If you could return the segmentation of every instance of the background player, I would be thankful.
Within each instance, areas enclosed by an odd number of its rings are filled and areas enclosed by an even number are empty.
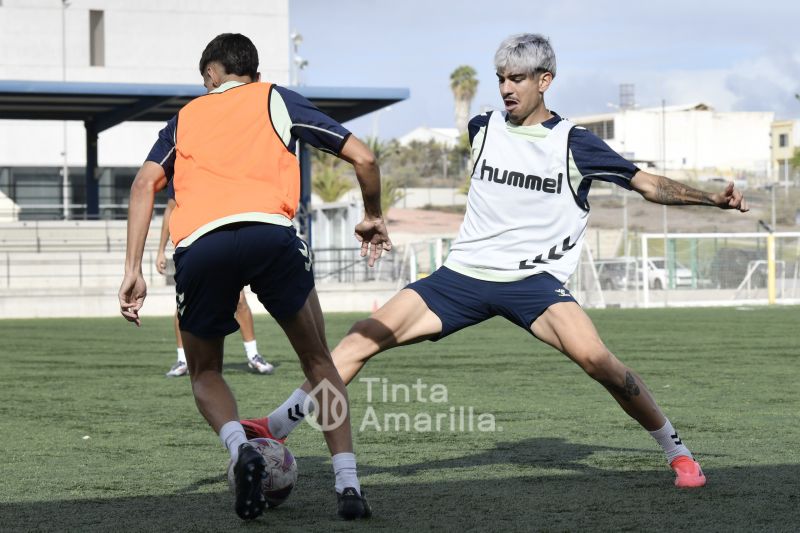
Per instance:
[[[641,171],[584,128],[578,127],[547,109],[543,98],[556,73],[555,55],[547,39],[539,35],[523,34],[506,38],[494,55],[499,89],[507,113],[492,112],[471,119],[469,127],[474,163],[465,218],[444,266],[428,277],[410,284],[370,317],[357,323],[333,351],[334,362],[345,383],[349,383],[371,356],[393,347],[427,339],[436,341],[456,331],[500,314],[566,355],[608,390],[621,407],[647,430],[661,446],[676,476],[677,487],[704,486],[706,477],[639,376],[621,362],[605,346],[588,316],[563,285],[578,265],[589,212],[588,194],[593,180],[607,181],[637,192],[651,202],[669,205],[701,205],[748,211],[742,195],[731,183],[720,193],[705,193],[663,177]],[[272,435],[282,439],[299,423],[298,410],[303,413],[314,406],[306,401],[306,383],[266,418],[242,421],[251,436]]]
[[[239,326],[249,368],[260,374],[273,374],[274,366],[265,360],[258,352],[253,316],[245,296],[244,289],[239,294],[239,299],[234,316]],[[161,275],[166,274],[167,261],[165,251],[169,235],[169,219],[175,206],[174,193],[174,184],[170,181],[167,187],[168,201],[164,212],[156,262],[156,268]],[[167,377],[177,377],[189,374],[180,331],[177,310],[174,316],[174,325],[177,348],[177,360],[166,374]]]

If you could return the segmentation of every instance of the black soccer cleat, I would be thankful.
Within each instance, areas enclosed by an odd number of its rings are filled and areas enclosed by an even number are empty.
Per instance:
[[[352,487],[347,487],[341,493],[337,493],[338,511],[338,515],[345,520],[352,520],[358,518],[367,518],[371,517],[372,513],[371,507],[367,501],[363,489],[360,495],[356,489]]]
[[[238,460],[234,466],[235,490],[235,511],[242,520],[252,520],[262,514],[266,506],[266,500],[262,492],[262,480],[266,478],[267,474],[265,461],[261,453],[248,442],[240,444]]]

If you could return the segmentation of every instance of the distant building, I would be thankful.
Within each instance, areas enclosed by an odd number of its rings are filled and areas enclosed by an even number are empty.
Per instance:
[[[796,172],[790,167],[790,162],[796,150],[800,149],[800,120],[783,120],[773,122],[771,130],[771,144],[772,156],[771,160],[772,168],[772,180],[782,182],[791,182],[797,179]]]
[[[458,145],[459,134],[457,128],[432,128],[424,127],[419,127],[404,135],[397,139],[402,146],[406,146],[414,142],[426,143],[432,141],[451,149]]]
[[[774,159],[770,141],[770,132],[774,118],[774,112],[719,112],[704,103],[663,107],[623,109],[609,113],[569,118],[597,135],[617,151],[643,168],[652,168],[676,179],[706,180],[716,177],[746,180],[751,187],[769,181],[771,163]]]
[[[65,3],[60,0],[1,0],[0,7],[0,80],[16,80],[186,84],[203,85],[198,64],[203,49],[214,36],[224,32],[240,32],[251,38],[259,51],[260,71],[264,80],[286,85],[290,76],[289,0],[241,0],[225,3],[224,8],[214,2],[185,2],[174,0],[138,0],[132,3],[113,0],[73,1]],[[69,203],[78,204],[84,202],[85,131],[82,123],[53,121],[0,120],[0,215],[16,219],[15,205],[22,207],[21,218],[61,218],[62,166],[69,166]],[[99,154],[101,203],[116,214],[124,213],[128,190],[136,171],[143,161],[163,124],[152,122],[127,122],[100,133]]]

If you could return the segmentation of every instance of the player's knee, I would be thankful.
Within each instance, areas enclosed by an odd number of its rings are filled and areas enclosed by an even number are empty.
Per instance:
[[[347,335],[340,343],[337,347],[336,354],[337,360],[348,360],[362,361],[370,358],[375,352],[380,340],[376,338],[375,325],[375,320],[371,319],[366,319],[355,323],[351,328]]]
[[[355,335],[364,336],[368,335],[370,324],[370,319],[366,319],[355,322],[350,329],[347,336],[348,338],[355,334]]]
[[[587,374],[594,379],[602,383],[610,381],[613,374],[613,365],[614,359],[612,354],[605,348],[596,347],[588,350],[581,354],[577,359],[580,365]]]

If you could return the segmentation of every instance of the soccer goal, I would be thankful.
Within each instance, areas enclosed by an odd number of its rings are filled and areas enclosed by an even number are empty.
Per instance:
[[[409,242],[399,247],[402,255],[397,281],[398,289],[406,284],[427,276],[443,265],[450,248],[453,239],[441,237]]]
[[[580,304],[588,308],[621,307],[673,307],[782,304],[800,304],[800,232],[780,233],[693,233],[643,234],[628,246],[630,255],[599,259],[593,257],[589,246],[583,245],[579,266],[566,285]],[[440,238],[408,243],[403,248],[397,287],[428,275],[441,266],[450,248],[451,239]]]
[[[636,259],[638,298],[641,307],[677,306],[730,305],[782,303],[789,304],[800,303],[800,232],[778,233],[725,233],[641,234],[640,249]]]
[[[584,245],[582,248],[579,264],[571,278],[567,281],[566,286],[580,305],[586,308],[605,308],[606,304],[605,295],[600,283],[597,267],[593,257],[589,246]]]

